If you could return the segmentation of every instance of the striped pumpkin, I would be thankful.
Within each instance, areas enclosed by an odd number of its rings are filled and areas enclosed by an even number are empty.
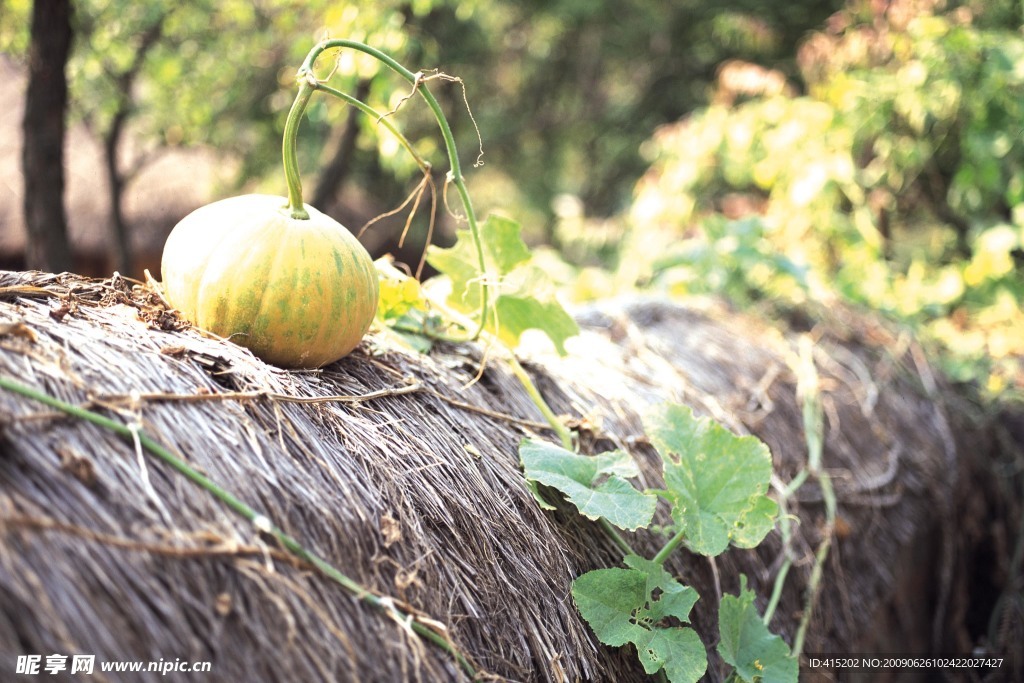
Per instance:
[[[211,203],[189,214],[173,229],[165,245],[161,263],[164,292],[170,304],[196,326],[245,346],[268,363],[291,368],[314,368],[335,361],[354,349],[368,330],[375,314],[378,298],[378,278],[369,254],[348,230],[328,216],[307,205],[309,220],[291,218],[284,198],[267,195],[244,195]]]

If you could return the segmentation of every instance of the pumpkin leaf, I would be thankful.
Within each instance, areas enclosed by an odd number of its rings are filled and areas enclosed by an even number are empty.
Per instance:
[[[602,643],[617,647],[643,638],[645,629],[637,623],[633,614],[647,603],[646,587],[647,581],[643,572],[618,568],[606,568],[589,571],[577,578],[572,584],[572,594],[578,610]]]
[[[522,239],[520,224],[507,218],[491,215],[479,227],[487,273],[480,273],[478,256],[470,229],[457,230],[455,244],[449,248],[429,247],[427,262],[450,281],[447,305],[479,321],[484,314],[486,328],[511,348],[518,346],[522,333],[529,329],[540,330],[551,340],[559,354],[565,355],[564,341],[578,333],[578,326],[556,299],[553,286],[542,269],[533,263],[529,249]],[[491,285],[488,310],[482,313],[482,287],[485,280]]]
[[[380,321],[385,322],[398,319],[407,314],[413,309],[425,310],[426,302],[419,282],[414,278],[408,276],[397,269],[386,259],[379,259],[374,263],[378,270],[379,282],[379,299],[376,316]]]
[[[755,594],[746,588],[746,577],[741,575],[740,595],[723,595],[719,610],[719,621],[720,639],[718,650],[724,661],[733,666],[744,681],[763,683],[790,683],[797,680],[799,672],[798,660],[791,656],[789,647],[778,635],[772,634],[764,623],[754,604]]]
[[[684,623],[689,621],[689,613],[699,597],[697,591],[691,587],[681,584],[670,575],[661,564],[636,555],[630,555],[623,559],[625,564],[632,569],[643,572],[646,577],[646,593],[652,596],[658,594],[659,598],[648,602],[649,618],[654,624],[668,617],[673,617]]]
[[[558,489],[576,506],[580,513],[592,520],[602,518],[622,529],[634,530],[649,525],[655,512],[657,496],[637,490],[625,479],[639,474],[636,464],[626,452],[617,451],[591,456],[578,455],[559,446],[544,441],[527,439],[520,444],[519,453],[525,476],[529,480]]]
[[[694,683],[702,677],[707,667],[706,652],[698,634],[693,629],[684,627],[659,628],[646,632],[646,637],[639,639],[636,643],[638,655],[646,673],[653,674],[663,668],[670,683]]]
[[[772,461],[767,446],[753,436],[736,436],[708,418],[697,418],[687,406],[667,404],[656,408],[644,418],[646,432],[663,459],[667,498],[673,503],[672,515],[677,525],[686,530],[686,544],[695,552],[708,556],[721,554],[731,542],[740,547],[755,547],[773,527],[779,506],[766,495],[772,471]]]
[[[694,683],[705,673],[707,665],[706,652],[698,634],[691,628],[677,625],[667,618],[671,617],[683,623],[688,622],[689,613],[698,596],[693,588],[680,584],[656,563],[631,555],[625,559],[628,569],[617,568],[599,569],[582,574],[573,583],[572,594],[578,610],[601,642],[611,646],[621,646],[631,643],[636,647],[638,657],[646,673],[651,674],[663,670],[671,683]]]

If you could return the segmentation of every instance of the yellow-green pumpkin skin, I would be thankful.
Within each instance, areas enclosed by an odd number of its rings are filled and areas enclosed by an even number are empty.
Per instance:
[[[366,333],[374,317],[378,299],[378,278],[371,257],[353,235],[339,223],[306,204],[310,219],[292,219],[283,197],[250,194],[218,201],[195,210],[176,225],[166,241],[161,264],[164,293],[170,304],[194,325],[246,347],[264,361],[286,368],[316,368],[339,359],[354,349]]]

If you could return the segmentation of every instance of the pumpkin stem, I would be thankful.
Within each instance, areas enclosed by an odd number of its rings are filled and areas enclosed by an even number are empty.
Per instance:
[[[299,88],[298,92],[287,117],[284,130],[282,148],[285,177],[288,190],[288,209],[292,218],[305,220],[310,217],[303,203],[301,179],[298,168],[296,145],[298,129],[303,114],[312,94],[316,88],[316,81],[311,72],[300,73],[298,80]]]
[[[326,50],[344,48],[357,50],[373,57],[387,66],[411,84],[416,91],[422,96],[437,120],[449,159],[450,169],[449,174],[450,180],[457,190],[465,210],[467,223],[472,236],[477,258],[477,266],[482,276],[486,274],[487,268],[477,218],[463,176],[453,134],[439,103],[423,82],[422,74],[414,74],[388,55],[377,49],[357,41],[345,39],[328,39],[319,43],[310,50],[298,72],[299,83],[308,83],[312,78],[313,88],[317,82],[313,73],[313,66],[319,56]],[[481,288],[481,315],[477,328],[466,341],[478,338],[486,326],[490,286],[485,283]],[[290,206],[302,206],[300,197],[298,205],[291,199]],[[286,149],[288,130],[286,125]]]

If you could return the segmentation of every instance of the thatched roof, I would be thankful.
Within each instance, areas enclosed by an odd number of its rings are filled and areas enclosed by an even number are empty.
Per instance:
[[[445,346],[426,356],[389,347],[372,334],[352,355],[318,372],[286,372],[266,365],[239,347],[183,329],[149,297],[125,283],[5,271],[1,279],[0,314],[0,373],[144,431],[360,584],[435,622],[477,669],[498,678],[523,681],[646,681],[633,653],[601,647],[577,614],[568,590],[572,579],[590,568],[617,565],[620,555],[598,527],[567,511],[544,513],[527,492],[518,463],[517,444],[526,434],[548,435],[535,407],[501,361],[490,361],[476,383],[482,352],[474,345]],[[100,660],[211,660],[210,681],[453,681],[467,678],[448,654],[411,633],[407,624],[358,600],[161,462],[138,453],[132,441],[9,392],[0,395],[0,663],[26,653],[92,653]],[[941,525],[951,521],[959,439],[937,399],[943,389],[912,341],[874,323],[836,314],[815,330],[828,433],[825,461],[836,482],[843,525],[825,574],[807,651],[849,652],[898,636],[907,649],[929,639],[933,618],[948,621],[951,556],[943,551]],[[565,360],[541,354],[525,365],[554,409],[586,425],[584,448],[617,443],[640,460],[646,484],[658,483],[637,413],[648,403],[681,401],[738,432],[754,432],[770,445],[781,480],[788,481],[807,456],[789,357],[793,338],[723,308],[631,300],[582,313],[583,331]],[[797,508],[797,561],[772,627],[792,639],[823,512],[812,487]],[[742,571],[763,598],[771,589],[782,545],[775,532],[755,551],[730,551],[717,562],[722,591],[735,592]],[[679,552],[668,567],[703,595],[694,612],[697,631],[711,635],[717,602],[715,579],[707,560]],[[902,592],[919,583],[926,562],[932,600],[905,603],[899,618],[886,615]],[[108,680],[194,680],[195,674],[172,675]],[[647,552],[657,544],[639,534],[634,545]],[[720,679],[713,660],[709,679]]]

